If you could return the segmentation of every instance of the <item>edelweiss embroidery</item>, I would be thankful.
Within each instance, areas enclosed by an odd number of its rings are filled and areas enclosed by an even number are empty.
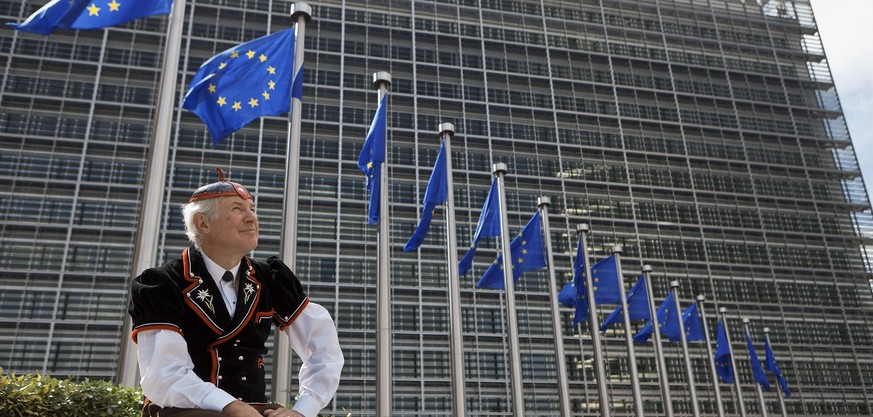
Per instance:
[[[244,287],[243,291],[244,293],[244,304],[248,304],[249,302],[250,296],[256,291],[251,283],[247,283]]]
[[[206,306],[214,313],[215,313],[214,307],[212,303],[213,299],[213,297],[209,292],[208,290],[199,290],[197,295],[196,298],[204,302],[205,302]]]

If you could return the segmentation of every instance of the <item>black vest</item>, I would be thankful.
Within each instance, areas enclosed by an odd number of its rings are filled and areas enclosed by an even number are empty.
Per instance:
[[[187,348],[194,365],[194,372],[205,381],[211,382],[234,397],[246,402],[266,402],[264,361],[265,343],[270,335],[272,323],[283,329],[292,323],[309,301],[296,277],[278,258],[272,257],[263,263],[243,257],[238,275],[237,307],[234,316],[230,317],[218,287],[206,269],[201,253],[192,247],[183,252],[181,258],[171,261],[160,267],[146,270],[132,282],[130,313],[133,319],[132,336],[135,342],[137,333],[145,330],[164,329],[180,332],[187,342]]]

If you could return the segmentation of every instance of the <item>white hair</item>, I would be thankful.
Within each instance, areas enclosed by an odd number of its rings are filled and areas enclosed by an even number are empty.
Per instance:
[[[224,197],[217,198],[209,198],[187,203],[181,207],[181,209],[184,221],[186,234],[189,240],[198,250],[202,250],[200,238],[200,232],[194,224],[194,218],[195,214],[201,214],[209,219],[213,220],[217,218],[219,214],[218,209],[220,202]]]

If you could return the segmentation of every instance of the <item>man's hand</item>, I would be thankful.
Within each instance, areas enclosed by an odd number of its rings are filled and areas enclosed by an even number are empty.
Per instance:
[[[235,400],[226,406],[222,409],[222,413],[223,413],[231,417],[262,417],[260,413],[254,408],[244,402]]]
[[[269,417],[304,417],[303,415],[296,411],[283,408],[273,409],[264,411],[264,416]]]

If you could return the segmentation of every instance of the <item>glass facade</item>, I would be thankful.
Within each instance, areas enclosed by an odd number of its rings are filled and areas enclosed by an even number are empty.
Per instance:
[[[430,234],[418,252],[400,251],[417,224],[419,205],[439,146],[437,126],[448,121],[457,127],[452,156],[458,239],[466,247],[490,185],[491,163],[506,162],[510,233],[516,234],[536,208],[536,196],[551,196],[550,220],[559,288],[570,278],[578,223],[589,223],[591,256],[601,259],[621,244],[626,284],[635,282],[642,264],[652,264],[656,298],[665,297],[669,281],[679,280],[683,305],[703,293],[713,332],[716,307],[727,307],[746,407],[751,414],[760,414],[738,318],[749,317],[758,353],[763,356],[763,327],[770,327],[774,350],[793,393],[786,403],[790,415],[870,415],[873,411],[873,304],[869,250],[873,237],[871,207],[808,0],[593,0],[376,0],[357,2],[328,0],[316,2],[306,31],[297,272],[311,297],[334,313],[346,359],[342,384],[327,413],[375,414],[376,229],[366,225],[364,176],[355,165],[378,100],[370,74],[387,70],[392,76],[389,109],[393,409],[396,416],[451,415],[445,214],[439,207]],[[113,378],[122,338],[121,329],[163,52],[168,17],[161,15],[107,30],[59,32],[48,37],[0,30],[0,366],[5,371],[97,378]],[[285,116],[257,120],[214,148],[200,119],[176,106],[160,244],[160,262],[177,256],[186,245],[179,207],[197,186],[214,180],[215,165],[255,192],[262,232],[256,258],[279,253],[287,127]],[[505,312],[502,293],[473,287],[495,255],[496,244],[485,241],[471,273],[460,280],[468,415],[511,415]],[[266,0],[196,0],[187,2],[177,101],[202,61],[236,44],[292,26],[289,2]],[[552,416],[560,414],[547,272],[526,273],[516,291],[526,415]],[[589,330],[571,328],[572,312],[564,308],[562,320],[573,415],[593,415],[599,410]],[[623,331],[615,326],[603,338],[611,406],[617,416],[634,414]],[[653,350],[650,345],[636,347],[646,415],[663,415]],[[681,348],[664,342],[676,415],[691,415]],[[701,412],[715,416],[714,394],[702,344],[691,344]],[[42,0],[0,0],[0,21],[20,21],[43,4]],[[728,385],[720,385],[729,415],[738,413]],[[766,393],[768,412],[779,413],[776,393]]]

